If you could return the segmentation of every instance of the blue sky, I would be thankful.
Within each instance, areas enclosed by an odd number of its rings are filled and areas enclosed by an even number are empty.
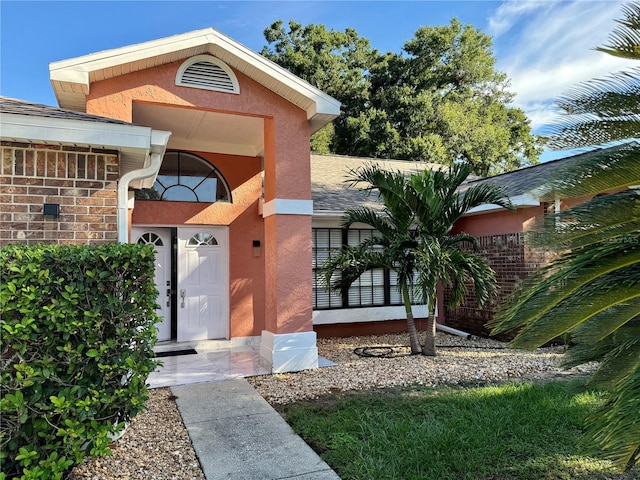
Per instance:
[[[592,49],[605,43],[615,25],[614,19],[621,17],[621,1],[615,0],[401,1],[232,1],[22,1],[0,0],[0,95],[57,106],[49,80],[48,63],[208,27],[213,27],[257,52],[265,45],[263,30],[276,20],[323,24],[330,29],[342,30],[350,26],[379,50],[398,52],[420,26],[448,24],[453,16],[493,36],[497,67],[511,78],[511,90],[516,93],[515,104],[524,110],[536,131],[555,117],[554,101],[567,87],[591,78],[603,76],[631,65],[630,61],[615,58]]]

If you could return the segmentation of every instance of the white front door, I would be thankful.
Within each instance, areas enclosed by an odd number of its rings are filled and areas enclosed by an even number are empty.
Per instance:
[[[156,253],[155,264],[155,279],[156,287],[159,293],[157,301],[159,308],[157,312],[163,320],[156,325],[158,332],[158,341],[166,341],[171,340],[171,234],[170,229],[164,228],[156,228],[132,227],[132,235],[133,239],[136,243],[149,244],[153,244]]]
[[[228,339],[229,308],[228,304],[229,288],[228,233],[227,227],[202,227],[178,227],[178,236],[177,333],[177,342],[211,339]]]

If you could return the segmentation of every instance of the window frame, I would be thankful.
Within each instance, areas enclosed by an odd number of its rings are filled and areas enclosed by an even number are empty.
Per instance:
[[[402,295],[392,295],[392,290],[396,286],[391,284],[391,271],[387,268],[377,273],[377,283],[375,282],[376,274],[371,271],[370,278],[365,280],[365,285],[359,280],[348,288],[344,288],[339,294],[328,290],[318,281],[323,261],[331,252],[350,244],[356,246],[357,242],[350,241],[350,232],[352,240],[357,234],[358,242],[362,240],[364,232],[370,236],[375,234],[375,229],[365,228],[317,227],[312,227],[312,309],[318,311],[346,309],[392,307],[403,306]],[[325,237],[329,239],[328,246],[318,246],[318,235],[320,231],[326,231]],[[382,301],[376,302],[374,293],[376,288],[382,288]],[[362,303],[363,293],[371,297],[371,303]],[[341,238],[339,245],[334,245],[332,238]],[[335,305],[336,297],[341,299],[340,303]],[[356,296],[360,299],[356,304],[353,300]],[[381,274],[382,282],[378,282]]]
[[[135,191],[136,200],[142,200],[163,202],[188,203],[205,203],[209,204],[220,203],[233,203],[232,192],[230,187],[225,177],[216,166],[202,157],[191,152],[176,150],[166,151],[163,163],[171,155],[177,155],[177,169],[170,175],[162,174],[162,164],[161,166],[155,181],[152,187],[147,189],[139,189]],[[196,161],[209,168],[208,175],[193,178],[200,179],[195,186],[191,186],[181,180],[183,176],[181,167],[182,163],[181,159],[183,156],[193,161]],[[209,201],[208,199],[200,200],[197,190],[207,179],[216,179],[216,199]],[[175,200],[164,198],[167,191],[179,187],[190,190],[195,198],[192,200]],[[176,179],[176,183],[163,183],[163,178],[172,176]],[[145,198],[143,193],[149,191],[156,193]],[[219,199],[217,198],[220,191],[225,193]],[[157,195],[160,198],[152,198]]]

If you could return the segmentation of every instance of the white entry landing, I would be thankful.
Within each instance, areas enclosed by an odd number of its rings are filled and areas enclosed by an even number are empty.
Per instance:
[[[151,388],[172,386],[195,383],[227,380],[271,373],[269,369],[260,356],[260,349],[259,344],[245,343],[238,343],[227,340],[204,341],[176,343],[172,342],[159,342],[154,349],[154,353],[165,352],[176,352],[190,350],[196,350],[196,354],[175,355],[158,358],[163,364],[149,375],[147,382]]]
[[[216,340],[178,343],[172,342],[159,342],[154,348],[154,353],[165,352],[176,352],[190,350],[196,350],[196,354],[177,355],[158,358],[163,364],[149,375],[147,382],[151,388],[156,388],[206,382],[227,380],[271,373],[271,365],[260,355],[260,337],[256,337],[250,341],[246,338],[239,340]],[[334,364],[319,356],[318,361],[319,367],[330,366]]]

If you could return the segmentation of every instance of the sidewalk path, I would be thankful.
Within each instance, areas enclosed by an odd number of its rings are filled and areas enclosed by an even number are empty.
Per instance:
[[[274,480],[285,479],[308,480],[340,480],[337,474],[295,433],[278,413],[268,404],[245,379],[237,379],[218,382],[197,383],[171,387],[173,394],[177,397],[176,402],[207,480],[229,479],[238,480]]]

